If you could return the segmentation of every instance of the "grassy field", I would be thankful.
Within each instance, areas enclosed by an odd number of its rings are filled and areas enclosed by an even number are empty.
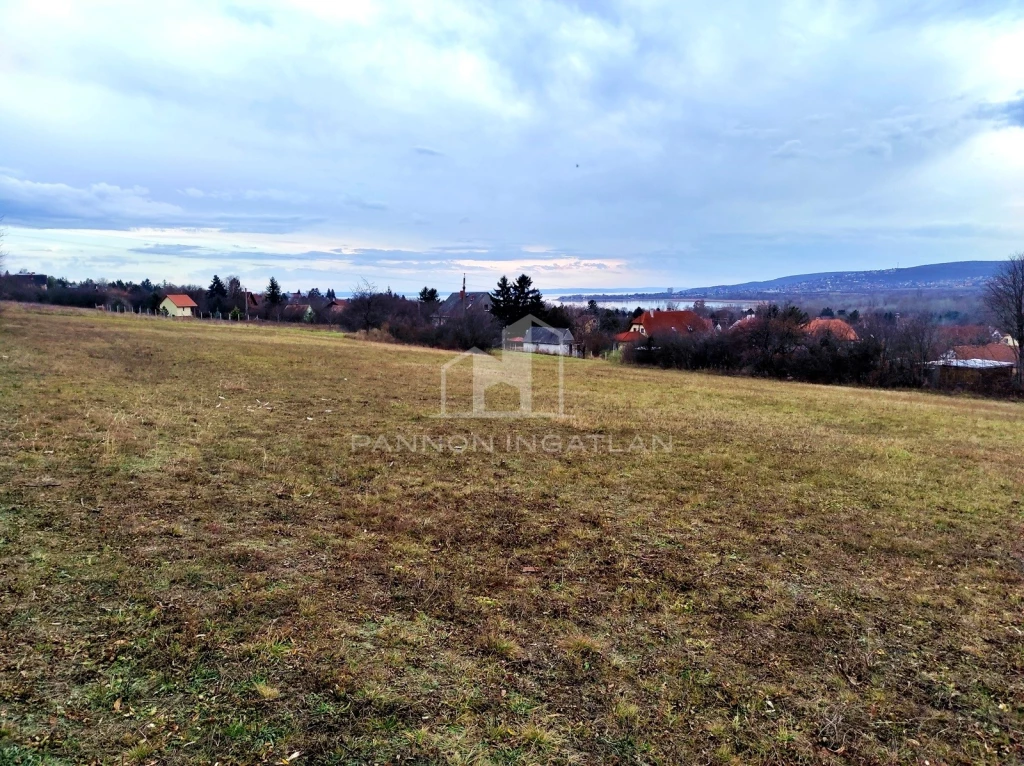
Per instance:
[[[69,763],[735,763],[1010,763],[1024,760],[1024,411],[1019,404],[911,393],[821,387],[630,368],[594,361],[566,360],[566,415],[560,419],[482,420],[438,419],[440,372],[450,353],[379,344],[301,328],[218,325],[5,306],[0,324],[0,764]],[[387,439],[496,437],[496,449],[353,450],[353,434]],[[580,438],[588,449],[506,450],[506,436]],[[613,452],[603,447],[653,435],[671,439],[672,449]],[[451,391],[465,397],[467,376],[453,373]],[[554,360],[541,359],[538,380],[554,371]]]

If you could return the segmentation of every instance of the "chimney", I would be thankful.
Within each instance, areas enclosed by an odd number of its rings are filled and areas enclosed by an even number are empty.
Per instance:
[[[462,288],[460,294],[460,300],[462,309],[462,313],[465,314],[466,310],[466,293],[465,274],[463,275]]]

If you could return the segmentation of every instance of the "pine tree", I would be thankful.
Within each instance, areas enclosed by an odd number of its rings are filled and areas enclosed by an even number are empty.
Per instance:
[[[212,300],[219,298],[224,298],[227,294],[227,290],[224,284],[221,280],[218,275],[215,274],[207,291],[207,297]]]
[[[542,319],[545,315],[545,309],[541,292],[532,286],[532,279],[525,274],[521,274],[513,284],[504,276],[499,280],[496,290],[491,295],[491,313],[504,325],[508,325],[528,315],[533,315]]]
[[[509,324],[519,317],[513,317],[517,310],[514,301],[514,297],[512,287],[507,278],[503,275],[498,282],[496,289],[491,295],[491,313],[504,325]]]
[[[539,317],[543,315],[545,310],[542,296],[539,290],[533,287],[531,278],[525,274],[521,274],[512,287],[516,305],[520,315],[516,320],[529,313]]]
[[[436,288],[425,287],[419,292],[418,299],[421,303],[434,303],[438,302],[439,298],[438,292]]]
[[[265,293],[264,299],[267,304],[275,308],[283,302],[283,295],[279,284],[275,278],[271,277]]]

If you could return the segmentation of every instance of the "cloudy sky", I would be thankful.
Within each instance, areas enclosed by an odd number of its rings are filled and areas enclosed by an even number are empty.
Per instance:
[[[0,0],[0,214],[6,218],[8,266],[61,275],[208,283],[213,272],[239,274],[248,286],[260,289],[272,273],[290,290],[316,286],[347,290],[363,280],[405,291],[429,284],[448,293],[466,272],[469,288],[488,289],[500,274],[527,271],[546,290],[570,287],[698,286],[815,271],[999,258],[1024,247],[1024,4],[1008,1],[759,2],[656,0],[482,2],[469,0],[271,0],[257,3]]]

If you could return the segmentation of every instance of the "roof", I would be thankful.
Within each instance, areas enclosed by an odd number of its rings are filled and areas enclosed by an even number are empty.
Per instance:
[[[465,307],[466,311],[480,310],[490,310],[492,303],[490,292],[465,292]],[[439,306],[436,313],[440,316],[450,316],[455,314],[461,309],[462,301],[462,292],[454,292],[446,299]]]
[[[615,342],[620,343],[624,343],[639,342],[644,340],[645,336],[639,332],[631,331],[627,331],[616,334],[614,337]]]
[[[180,308],[197,308],[197,305],[190,296],[183,294],[168,294],[165,299],[170,300],[175,307]]]
[[[959,361],[976,360],[1016,364],[1017,357],[1015,348],[1001,343],[991,343],[983,345],[974,345],[954,346],[952,353],[952,358]]]
[[[753,325],[757,318],[755,314],[749,314],[738,320],[731,325],[729,329],[742,329]]]
[[[312,310],[310,304],[287,304],[283,310],[283,315],[286,317],[296,317],[294,316],[302,317]]]
[[[529,343],[551,345],[562,345],[573,341],[572,333],[567,329],[530,326],[526,331],[523,339],[525,343]]]
[[[839,340],[850,341],[855,341],[859,339],[857,333],[851,326],[841,319],[820,317],[810,321],[805,327],[805,331],[813,335],[819,336],[829,334]]]
[[[950,367],[983,370],[981,369],[999,369],[1012,368],[1015,363],[981,359],[945,359],[928,363],[928,367]]]
[[[47,279],[47,275],[43,274],[28,273],[14,274],[7,272],[6,277],[13,280],[26,283],[37,286],[45,286],[48,284]]]
[[[643,326],[648,337],[657,333],[676,332],[676,333],[710,331],[712,327],[711,322],[701,317],[691,310],[667,311],[646,311],[641,315],[631,321],[631,326],[639,324]]]

